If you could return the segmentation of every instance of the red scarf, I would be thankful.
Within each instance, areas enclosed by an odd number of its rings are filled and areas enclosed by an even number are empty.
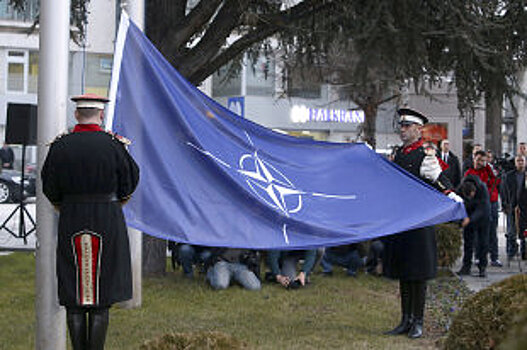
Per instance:
[[[103,131],[103,129],[97,124],[76,124],[72,132],[74,133],[79,132],[86,132]]]

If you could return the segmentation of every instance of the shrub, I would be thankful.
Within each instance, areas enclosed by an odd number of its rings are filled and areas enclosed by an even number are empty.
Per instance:
[[[500,344],[499,349],[502,350],[522,350],[527,349],[527,307],[520,315],[516,315],[515,320],[515,324],[509,332],[508,332],[506,337],[502,344]]]
[[[445,224],[440,224],[435,226],[438,254],[438,265],[441,267],[451,268],[460,257],[462,252],[461,248],[462,246],[462,236],[461,231],[458,225],[453,223],[447,223]]]
[[[225,333],[216,331],[202,331],[200,332],[178,333],[172,333],[166,334],[155,339],[146,341],[140,348],[140,350],[223,350],[235,350],[248,349],[246,344],[231,336]]]
[[[519,274],[492,285],[474,295],[465,302],[453,322],[444,345],[444,350],[462,350],[495,349],[504,339],[508,330],[514,327],[518,322],[516,316],[522,313],[527,307],[527,275]]]

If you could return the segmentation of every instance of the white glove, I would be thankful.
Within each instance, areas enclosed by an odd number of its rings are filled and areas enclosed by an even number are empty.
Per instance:
[[[424,158],[420,168],[420,175],[425,178],[433,182],[435,182],[441,173],[442,171],[441,167],[437,158],[435,155],[428,155],[424,157]]]
[[[462,198],[454,192],[450,192],[447,196],[451,199],[459,203],[463,203],[464,202]]]

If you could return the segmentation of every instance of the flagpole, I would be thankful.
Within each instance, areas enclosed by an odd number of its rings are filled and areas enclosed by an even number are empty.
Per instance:
[[[142,232],[134,228],[128,227],[128,232],[130,244],[132,267],[133,289],[133,296],[131,300],[119,304],[123,307],[128,308],[133,308],[140,307],[142,302]],[[130,16],[130,19],[142,30],[144,30],[145,7],[144,0],[128,0],[125,7]]]
[[[40,12],[40,37],[39,60],[38,99],[38,163],[40,171],[48,150],[47,143],[60,133],[66,130],[67,110],[70,6],[70,0],[41,1]],[[66,326],[64,309],[58,305],[56,269],[56,243],[57,217],[51,205],[43,195],[40,177],[37,177],[36,224],[37,243],[36,248],[36,274],[35,289],[36,327],[35,348],[40,350],[66,350]]]

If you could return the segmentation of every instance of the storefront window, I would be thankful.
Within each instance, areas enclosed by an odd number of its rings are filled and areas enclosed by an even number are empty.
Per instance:
[[[275,76],[275,60],[270,57],[265,57],[261,56],[254,65],[248,65],[247,70],[247,79],[246,81],[247,95],[272,96],[274,92]]]
[[[422,133],[422,137],[424,141],[430,142],[438,146],[439,141],[443,140],[448,138],[448,123],[429,123],[424,126]]]
[[[321,72],[317,68],[289,67],[287,71],[287,94],[291,97],[297,97],[311,99],[316,99],[321,98],[321,85],[323,84],[323,80]]]
[[[228,64],[218,70],[217,72],[213,74],[212,81],[212,93],[214,97],[237,96],[241,95],[241,76],[240,72],[232,67]]]

